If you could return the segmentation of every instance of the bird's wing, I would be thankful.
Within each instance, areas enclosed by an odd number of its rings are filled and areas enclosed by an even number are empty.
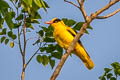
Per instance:
[[[67,27],[67,30],[74,38],[77,34],[77,32],[72,29],[73,28]],[[78,41],[79,45],[83,47],[89,57],[91,57],[89,55],[82,44],[82,43],[79,39]]]

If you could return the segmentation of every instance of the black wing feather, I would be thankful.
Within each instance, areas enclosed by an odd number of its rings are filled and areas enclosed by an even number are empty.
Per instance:
[[[69,29],[68,32],[74,37],[77,35],[73,34]],[[77,41],[79,42],[77,43],[82,44],[80,40]],[[77,34],[77,31],[74,32]]]
[[[89,57],[91,57],[89,55],[82,44],[80,40],[78,40],[78,42],[84,49]],[[73,37],[77,36],[74,34],[69,30],[67,30]],[[77,34],[77,31],[74,32]]]

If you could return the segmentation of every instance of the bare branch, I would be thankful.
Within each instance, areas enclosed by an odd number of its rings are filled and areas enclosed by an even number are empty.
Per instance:
[[[86,12],[84,8],[84,1],[86,0],[80,0],[82,1],[78,0],[77,1],[79,4],[80,8],[78,9],[80,9],[85,20],[86,22],[88,18],[88,17]]]
[[[105,19],[113,16],[117,13],[120,12],[120,8],[118,9],[112,13],[109,14],[105,16],[97,16],[96,19]]]
[[[73,2],[65,0],[64,1],[73,5],[78,8],[80,8],[78,5]]]
[[[27,67],[30,62],[40,49],[40,46],[36,51],[30,58],[26,64],[25,69]]]
[[[62,67],[64,64],[69,55],[67,54],[69,53],[65,53],[62,57],[54,72],[51,77],[50,80],[55,80],[58,75],[59,75],[60,71],[62,68]]]
[[[19,27],[18,30],[18,42],[21,55],[23,55],[21,44],[20,34]]]
[[[85,0],[81,0],[81,3],[84,3]]]
[[[94,19],[100,14],[111,7],[113,5],[120,1],[120,0],[113,0],[111,1],[107,4],[107,5],[95,12],[96,13],[91,14],[91,18]]]
[[[24,43],[24,47],[23,52],[25,56],[26,46],[26,16],[24,16],[24,22],[23,31]]]

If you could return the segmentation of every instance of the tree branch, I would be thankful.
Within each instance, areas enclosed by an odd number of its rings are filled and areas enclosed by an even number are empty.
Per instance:
[[[113,0],[111,1],[105,6],[94,13],[91,14],[91,19],[94,19],[100,14],[111,7],[113,5],[120,1],[120,0]]]
[[[84,4],[85,0],[80,0],[82,1],[78,0],[77,1],[80,7],[81,8],[79,8],[82,13],[83,16],[85,21],[86,22],[88,18],[87,14],[84,8]]]
[[[21,55],[23,55],[21,44],[20,34],[19,31],[19,27],[18,29],[18,43]]]
[[[117,13],[120,12],[120,8],[118,9],[112,13],[109,14],[105,16],[97,16],[96,19],[105,19],[113,16]]]
[[[73,5],[78,8],[80,8],[78,5],[73,2],[65,0],[64,1]]]
[[[84,8],[85,7],[83,7],[80,9],[84,17],[84,18],[86,21],[82,26],[78,34],[77,34],[72,42],[69,47],[67,51],[62,57],[60,61],[52,75],[50,79],[51,80],[55,80],[58,75],[59,75],[60,71],[62,68],[62,67],[64,64],[66,60],[72,51],[73,51],[77,41],[78,41],[80,37],[84,34],[87,27],[99,14],[106,10],[114,4],[120,1],[120,0],[114,0],[112,1],[104,7],[97,11],[93,14],[92,13],[90,17],[87,16],[86,12],[83,11],[85,11]],[[80,0],[77,0],[81,8],[81,6],[83,6],[84,0],[81,0],[81,3]]]
[[[21,76],[21,80],[24,80],[25,70],[26,65],[25,62],[25,57],[26,45],[26,16],[24,14],[24,21],[23,32],[24,42],[24,46],[22,55],[23,67]]]
[[[30,62],[40,49],[40,46],[37,50],[31,57],[26,64],[26,65],[25,69],[27,67]]]
[[[23,52],[25,57],[26,45],[26,16],[24,14],[24,23],[23,30],[24,42],[24,47]]]

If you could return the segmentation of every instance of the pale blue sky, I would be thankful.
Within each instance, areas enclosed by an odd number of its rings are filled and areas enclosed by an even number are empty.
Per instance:
[[[110,67],[109,63],[110,64],[115,61],[116,61],[120,62],[120,17],[120,13],[119,13],[114,16],[108,19],[100,20],[94,20],[91,24],[91,25],[93,28],[93,30],[89,30],[90,34],[88,35],[85,34],[81,39],[81,40],[87,51],[91,57],[92,60],[94,61],[95,65],[94,69],[90,70],[87,69],[80,60],[76,56],[70,57],[67,60],[62,69],[60,74],[56,80],[98,80],[98,77],[103,74],[105,66],[106,67]],[[10,45],[5,46],[4,44],[0,44],[0,76],[1,80],[20,80],[22,63],[21,55],[19,54],[19,50],[17,45],[15,45],[15,47],[13,49],[8,46]],[[46,13],[42,10],[40,13],[43,19],[41,21],[41,25],[47,26],[49,25],[44,24],[44,22],[50,20],[55,17],[62,18],[66,18],[73,19],[77,21],[83,21],[83,18],[79,10],[73,6],[67,3],[62,0],[50,0],[46,2],[49,4],[50,8],[48,9],[48,13]],[[34,58],[27,68],[26,70],[25,79],[26,80],[49,80],[49,79],[53,72],[55,68],[52,70],[51,69],[50,65],[49,65],[45,67],[37,62],[36,59],[36,57],[34,57]],[[91,12],[93,12],[92,13],[101,8],[110,1],[108,0],[86,0],[85,7],[86,10],[89,16]],[[28,44],[26,56],[27,59],[31,56],[36,49],[36,47],[30,47],[32,46],[31,42],[28,43]],[[119,8],[120,3],[118,3],[103,14],[104,15],[109,13]],[[56,64],[57,65],[58,63],[58,59]],[[37,36],[33,34],[31,34],[34,36]],[[73,1],[75,0],[71,0]]]

